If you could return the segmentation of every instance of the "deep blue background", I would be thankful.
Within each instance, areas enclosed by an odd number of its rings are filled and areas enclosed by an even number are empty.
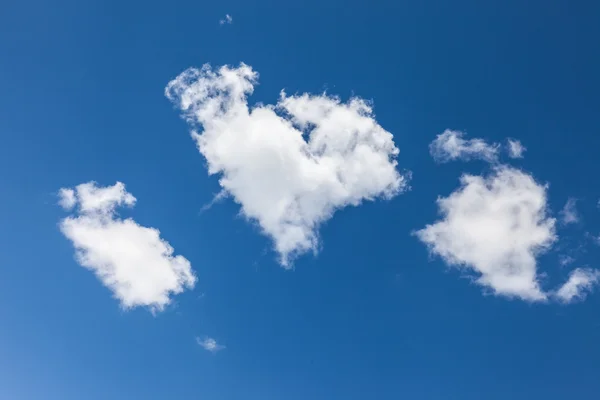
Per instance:
[[[0,7],[0,317],[0,399],[380,399],[515,399],[594,399],[600,391],[600,295],[574,306],[535,305],[488,296],[429,254],[410,232],[436,219],[435,197],[452,192],[462,171],[479,172],[487,168],[483,163],[434,165],[426,145],[445,128],[466,130],[470,136],[497,142],[513,136],[528,146],[525,159],[512,163],[532,172],[540,182],[550,182],[549,202],[556,214],[570,195],[578,198],[583,222],[560,230],[561,242],[539,261],[547,289],[563,281],[570,271],[558,265],[559,254],[577,255],[576,266],[598,267],[598,250],[589,236],[600,233],[598,172],[600,89],[600,3],[591,1],[433,1],[375,2],[322,0],[298,2],[105,1],[7,2]],[[199,210],[219,189],[214,177],[209,178],[183,121],[163,95],[164,85],[188,66],[233,64],[247,62],[262,75],[252,101],[274,102],[283,87],[289,93],[326,91],[347,98],[353,94],[373,100],[378,122],[393,134],[400,151],[399,166],[413,171],[412,191],[391,201],[372,203],[338,212],[322,229],[323,251],[316,257],[301,257],[292,273],[277,267],[269,241],[239,217],[236,206],[228,201],[199,216]],[[56,190],[93,179],[105,186],[121,179],[138,199],[136,209],[122,213],[145,225],[158,227],[174,248],[190,260],[200,279],[195,291],[178,296],[174,305],[155,317],[144,309],[125,312],[91,273],[75,264],[71,245],[56,227],[63,213],[56,205]],[[228,347],[214,356],[197,346],[193,337],[207,334]],[[218,25],[227,12],[234,18],[232,25]]]

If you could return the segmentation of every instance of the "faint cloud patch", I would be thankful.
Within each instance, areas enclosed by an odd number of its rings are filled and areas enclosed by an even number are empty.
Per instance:
[[[212,353],[215,353],[222,350],[227,348],[223,345],[218,344],[216,340],[212,338],[208,337],[200,338],[201,337],[196,337],[196,341],[198,345],[199,345],[204,349]]]
[[[222,18],[219,22],[220,25],[231,24],[232,24],[233,20],[233,19],[230,14],[226,14],[224,18]]]
[[[207,211],[213,207],[215,205],[221,202],[226,199],[229,195],[229,193],[224,189],[223,189],[217,193],[210,202],[202,206],[199,212],[199,214],[201,214]]]
[[[554,294],[561,302],[568,303],[578,300],[584,300],[588,293],[591,292],[598,283],[600,279],[600,271],[586,268],[576,268],[570,275],[569,280]]]
[[[566,225],[575,223],[579,222],[580,218],[576,207],[577,203],[577,199],[573,198],[569,198],[563,208],[560,212],[561,222]]]
[[[559,264],[563,267],[565,267],[572,264],[575,260],[575,258],[569,255],[559,255]]]
[[[508,153],[510,158],[523,158],[523,154],[527,149],[522,144],[519,140],[512,139],[508,139]]]
[[[439,134],[429,147],[430,153],[436,162],[441,163],[457,160],[463,160],[480,159],[489,162],[493,162],[497,161],[499,146],[498,144],[489,144],[481,138],[465,139],[465,133],[460,131],[446,129],[443,133]]]

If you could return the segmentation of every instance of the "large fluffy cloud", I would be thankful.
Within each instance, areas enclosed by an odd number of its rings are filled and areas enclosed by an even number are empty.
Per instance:
[[[407,178],[396,170],[396,158],[399,152],[393,141],[392,135],[378,124],[368,103],[356,97],[346,103],[327,95],[309,95],[287,96],[283,91],[277,104],[249,106],[246,97],[252,93],[258,76],[249,65],[242,64],[236,68],[224,66],[214,71],[208,66],[198,69],[190,68],[168,84],[165,92],[167,97],[180,108],[191,125],[202,130],[193,131],[192,135],[202,155],[207,159],[209,174],[220,174],[220,185],[241,207],[242,214],[249,219],[257,222],[265,233],[272,238],[282,266],[289,266],[295,256],[318,248],[318,227],[338,209],[380,197],[391,198],[406,188]]]
[[[431,252],[441,257],[448,264],[473,270],[477,274],[476,282],[490,289],[496,294],[524,299],[530,301],[539,301],[547,299],[547,294],[540,288],[536,265],[536,255],[545,250],[555,241],[555,220],[546,215],[546,187],[538,183],[529,175],[519,170],[505,166],[497,166],[489,176],[462,175],[461,186],[447,197],[438,199],[438,203],[441,219],[416,233],[419,239],[429,246]]]
[[[443,163],[459,159],[467,160],[472,159],[481,159],[489,162],[493,162],[497,160],[500,147],[498,144],[489,144],[482,139],[478,138],[472,139],[465,139],[465,133],[464,132],[447,129],[443,133],[439,134],[433,142],[429,145],[430,153],[436,162]]]
[[[99,187],[93,182],[78,185],[75,189],[66,188],[60,189],[60,204],[67,210],[77,207],[77,215],[67,217],[61,221],[60,228],[63,234],[72,241],[76,251],[76,258],[81,265],[93,271],[106,287],[111,289],[124,308],[147,306],[154,310],[162,310],[171,300],[170,296],[181,292],[186,288],[192,288],[196,281],[189,261],[181,255],[173,256],[173,248],[164,240],[160,238],[160,233],[157,229],[141,226],[131,219],[120,219],[116,214],[116,208],[120,206],[134,206],[136,198],[125,190],[125,185],[119,182],[112,186]]]

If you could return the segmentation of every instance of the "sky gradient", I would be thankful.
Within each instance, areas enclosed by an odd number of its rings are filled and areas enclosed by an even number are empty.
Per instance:
[[[12,2],[0,14],[0,82],[3,89],[0,99],[0,181],[4,190],[0,212],[0,399],[283,399],[461,399],[593,399],[600,393],[600,293],[594,293],[600,250],[600,189],[597,185],[600,99],[599,4],[586,1],[505,1],[492,5],[477,1],[377,2],[322,2],[160,2]]]

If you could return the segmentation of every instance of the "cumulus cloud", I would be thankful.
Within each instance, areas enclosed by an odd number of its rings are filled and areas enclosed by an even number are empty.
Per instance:
[[[465,132],[446,129],[443,133],[439,134],[429,147],[430,153],[436,162],[443,163],[460,159],[464,160],[479,159],[489,162],[496,162],[500,146],[497,144],[489,144],[482,139],[477,138],[473,139],[465,139]]]
[[[416,232],[417,237],[428,246],[431,252],[441,257],[448,264],[476,272],[476,283],[492,290],[495,294],[532,301],[543,301],[548,297],[540,287],[537,274],[536,255],[548,249],[555,240],[555,220],[547,216],[546,186],[539,184],[529,175],[519,170],[506,166],[497,166],[489,176],[462,175],[461,186],[447,197],[437,199],[441,219]]]
[[[508,139],[508,153],[510,158],[523,158],[523,154],[527,149],[522,144],[519,140]]]
[[[203,338],[197,337],[196,336],[196,341],[201,347],[210,352],[215,353],[221,350],[225,349],[225,346],[218,344],[215,339],[208,337]]]
[[[569,198],[566,203],[562,210],[560,211],[560,215],[562,223],[566,225],[579,222],[579,216],[577,211],[576,204],[577,200],[574,198]]]
[[[232,15],[226,14],[224,18],[219,21],[220,25],[228,24],[232,24],[233,20],[231,16]]]
[[[366,101],[356,97],[344,103],[338,97],[305,94],[289,96],[281,92],[278,104],[249,106],[247,96],[252,94],[258,75],[251,67],[242,63],[236,68],[224,66],[214,71],[207,65],[200,69],[190,68],[169,83],[165,91],[167,97],[181,110],[192,127],[203,130],[191,132],[200,152],[207,160],[209,174],[220,174],[220,186],[241,206],[241,212],[246,218],[257,222],[264,233],[272,238],[282,266],[289,267],[295,257],[308,251],[318,251],[318,227],[341,208],[382,197],[391,198],[406,189],[408,176],[398,173],[396,159],[399,152],[393,141],[392,134],[381,127],[374,118],[371,107]]]
[[[94,272],[104,285],[110,289],[124,308],[132,308],[138,306],[146,306],[155,311],[160,311],[171,302],[171,295],[180,293],[186,288],[192,288],[196,281],[189,261],[181,255],[173,256],[173,248],[161,238],[158,229],[141,226],[132,219],[120,219],[116,212],[116,208],[122,206],[133,207],[137,199],[126,191],[124,183],[119,182],[109,187],[98,187],[94,181],[78,185],[75,189],[64,188],[59,191],[60,203],[67,211],[77,206],[76,215],[67,217],[60,222],[60,229],[65,236],[71,240],[76,250],[76,259],[80,265]]]
[[[587,293],[592,291],[593,287],[600,281],[600,270],[576,268],[570,275],[568,280],[555,294],[558,299],[563,302],[568,303],[578,300],[582,300],[586,298]]]

